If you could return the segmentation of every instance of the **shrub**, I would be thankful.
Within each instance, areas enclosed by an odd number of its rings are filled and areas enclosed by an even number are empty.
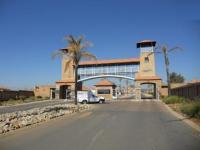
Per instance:
[[[46,100],[47,100],[51,98],[47,96],[43,98],[45,99]]]
[[[6,100],[7,102],[10,101],[17,101],[17,99],[9,98],[11,99]]]
[[[160,95],[160,99],[163,99],[167,97],[168,96]]]
[[[39,99],[42,99],[42,96],[38,96],[35,98]]]
[[[176,96],[167,96],[169,97],[165,97],[163,100],[164,103],[169,104],[181,103],[186,102],[186,99],[182,97]]]
[[[29,101],[35,100],[35,97],[33,96],[29,97],[27,97],[26,100]]]
[[[195,101],[193,102],[185,103],[180,106],[180,108],[181,112],[189,116],[190,117],[194,117],[200,119],[200,101]]]
[[[19,99],[23,101],[26,99],[26,96],[22,96],[24,95],[20,96],[19,95]]]

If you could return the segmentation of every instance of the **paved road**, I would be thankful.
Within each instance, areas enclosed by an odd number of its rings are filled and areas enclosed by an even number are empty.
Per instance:
[[[142,102],[122,101],[124,102],[114,102],[100,105],[96,104],[95,109],[71,116],[66,116],[44,123],[39,126],[29,127],[25,129],[21,129],[12,133],[10,133],[5,136],[0,136],[0,149],[3,150],[200,150],[200,135],[195,131],[184,123],[183,121],[179,120],[170,114],[160,102],[150,102],[146,101]]]
[[[13,112],[18,111],[26,110],[34,108],[38,107],[36,108],[47,106],[55,105],[60,104],[69,103],[72,101],[67,102],[63,100],[46,100],[44,101],[40,101],[28,103],[21,104],[13,106],[0,106],[0,114]]]

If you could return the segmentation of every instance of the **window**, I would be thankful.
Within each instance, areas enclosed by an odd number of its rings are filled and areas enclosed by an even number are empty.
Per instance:
[[[110,89],[99,89],[98,92],[98,94],[110,94]]]
[[[92,71],[92,67],[87,67],[86,70],[86,74],[91,75],[93,70]]]
[[[109,73],[114,74],[116,70],[116,66],[109,66]]]
[[[144,62],[147,63],[149,62],[149,57],[145,57],[144,60],[145,58]]]
[[[118,72],[123,73],[121,72],[125,72],[125,66],[123,65],[119,65],[118,68]]]
[[[83,68],[78,68],[78,74],[84,74],[85,69]]]

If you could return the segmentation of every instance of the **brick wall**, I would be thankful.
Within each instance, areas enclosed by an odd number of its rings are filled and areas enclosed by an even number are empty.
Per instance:
[[[5,100],[14,99],[18,99],[20,97],[29,97],[34,96],[34,92],[32,91],[23,91],[25,90],[14,91],[8,90],[10,91],[0,91],[0,100]]]
[[[173,88],[171,91],[172,95],[175,95],[183,97],[190,99],[200,98],[200,82],[196,83],[190,83],[183,86],[177,87],[178,88]]]

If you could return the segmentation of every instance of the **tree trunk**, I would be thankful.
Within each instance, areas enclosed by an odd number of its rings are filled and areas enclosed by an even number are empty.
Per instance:
[[[171,89],[170,78],[169,69],[169,65],[167,53],[166,51],[163,51],[165,61],[165,65],[167,77],[168,91],[168,96],[172,95],[171,94]]]
[[[75,67],[75,105],[79,104],[78,103],[77,96],[77,91],[78,87],[77,83],[78,75],[78,67]]]

